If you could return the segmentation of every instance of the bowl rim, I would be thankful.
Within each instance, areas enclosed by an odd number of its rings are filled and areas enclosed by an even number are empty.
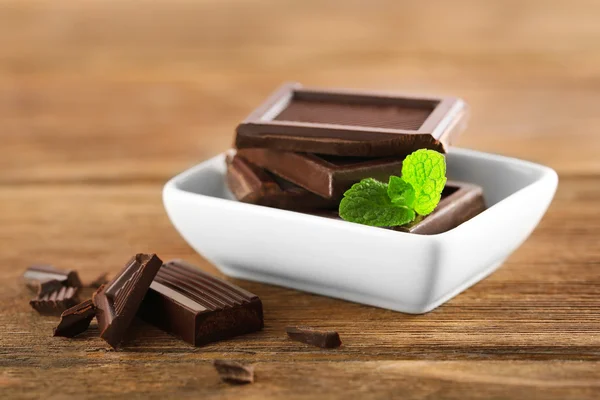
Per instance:
[[[199,199],[214,206],[232,208],[242,211],[256,213],[283,218],[302,219],[312,219],[315,224],[321,224],[331,226],[331,224],[343,224],[344,229],[368,232],[372,235],[388,236],[389,238],[410,237],[423,241],[437,241],[446,236],[457,234],[461,230],[467,229],[475,221],[484,217],[495,210],[498,206],[538,185],[542,185],[547,181],[553,181],[555,185],[558,181],[558,175],[555,170],[547,166],[524,160],[506,156],[469,149],[452,147],[449,152],[457,155],[489,161],[510,164],[527,169],[536,173],[535,179],[530,183],[512,193],[469,220],[450,230],[438,234],[428,235],[410,233],[385,229],[339,220],[331,219],[295,211],[285,210],[246,203],[199,193],[181,188],[182,182],[203,170],[209,165],[219,160],[224,161],[225,156],[235,151],[230,149],[220,153],[189,168],[169,179],[163,187],[163,201],[166,205],[166,197],[174,193],[180,195]],[[341,225],[336,225],[341,229]]]

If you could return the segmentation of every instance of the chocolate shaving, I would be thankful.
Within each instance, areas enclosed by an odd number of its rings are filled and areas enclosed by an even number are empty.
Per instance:
[[[286,327],[286,331],[289,338],[296,341],[322,348],[338,348],[342,343],[338,333],[334,331],[318,331],[313,328],[304,326],[299,326],[295,327]]]
[[[219,374],[220,377],[224,382],[236,384],[246,384],[254,382],[254,366],[250,365],[244,365],[234,361],[224,360],[214,360],[213,365]]]

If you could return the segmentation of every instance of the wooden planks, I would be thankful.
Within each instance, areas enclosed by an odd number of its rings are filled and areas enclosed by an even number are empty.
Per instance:
[[[600,394],[600,210],[600,118],[598,113],[600,57],[599,3],[587,0],[476,1],[466,0],[425,2],[373,1],[247,1],[184,0],[147,2],[119,1],[54,2],[46,0],[0,0],[0,307],[0,398],[84,397],[103,389],[106,397],[243,398],[457,398],[598,398]],[[125,351],[111,352],[97,336],[96,327],[75,341],[50,337],[57,319],[40,317],[27,306],[28,295],[17,279],[29,262],[44,261],[75,269],[88,281],[105,271],[116,272],[133,252],[152,251],[167,259],[181,256],[216,274],[216,270],[192,251],[172,228],[161,205],[161,185],[172,175],[231,146],[234,127],[280,83],[295,79],[306,85],[406,91],[463,96],[472,107],[472,122],[459,145],[537,161],[557,168],[561,179],[555,201],[534,235],[493,275],[431,313],[417,317],[256,283],[235,281],[263,298],[266,316],[265,331],[197,349],[139,321]],[[324,351],[286,340],[284,326],[301,324],[338,329],[345,345],[337,351]],[[220,383],[209,362],[218,357],[257,363],[257,381],[253,386],[233,387]]]

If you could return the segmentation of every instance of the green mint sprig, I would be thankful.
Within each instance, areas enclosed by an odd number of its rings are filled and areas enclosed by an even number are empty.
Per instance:
[[[404,225],[413,221],[417,214],[424,216],[429,214],[435,209],[441,198],[441,194],[446,182],[446,169],[445,156],[433,150],[421,149],[406,157],[402,166],[402,177],[390,176],[388,184],[380,182],[372,178],[366,178],[355,184],[345,193],[339,207],[339,214],[344,220],[372,226],[397,226]]]

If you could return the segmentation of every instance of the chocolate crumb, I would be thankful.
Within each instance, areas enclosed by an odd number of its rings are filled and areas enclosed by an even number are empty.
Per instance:
[[[234,361],[224,360],[214,360],[213,365],[219,374],[220,378],[225,382],[236,384],[246,384],[254,382],[254,366],[250,365],[244,365]]]

